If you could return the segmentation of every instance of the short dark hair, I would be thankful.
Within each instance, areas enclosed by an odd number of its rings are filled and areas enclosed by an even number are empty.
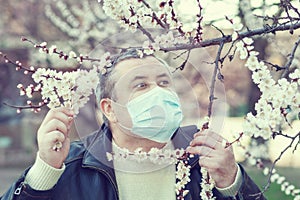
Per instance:
[[[113,80],[112,76],[115,71],[115,67],[119,62],[132,58],[142,58],[139,54],[139,49],[133,48],[124,51],[117,55],[112,58],[111,67],[110,65],[107,69],[106,67],[106,72],[102,74],[100,72],[99,75],[100,82],[98,85],[95,92],[97,102],[97,106],[98,106],[101,99],[106,98],[112,98],[113,94],[113,90],[117,80]],[[105,123],[108,123],[108,119],[103,114],[103,119]]]
[[[106,98],[113,98],[113,90],[117,80],[113,80],[112,75],[114,74],[115,70],[115,66],[122,61],[133,58],[143,58],[150,56],[154,57],[160,62],[164,65],[168,67],[167,63],[161,59],[153,55],[144,55],[141,57],[141,49],[135,48],[129,48],[131,49],[126,49],[126,50],[117,55],[112,58],[111,66],[109,66],[106,70],[106,72],[102,74],[100,73],[99,77],[100,81],[95,92],[97,102],[97,106],[98,106],[101,99]],[[103,114],[103,119],[106,124],[108,120],[108,119]]]
[[[104,74],[99,73],[100,82],[98,86],[97,85],[96,94],[97,102],[99,103],[101,99],[106,98],[112,98],[112,92],[115,84],[115,80],[112,80],[112,75],[115,71],[115,67],[119,62],[132,58],[140,58],[140,55],[138,55],[138,49],[130,49],[123,52],[122,52],[113,58],[112,61],[111,66],[109,66]]]

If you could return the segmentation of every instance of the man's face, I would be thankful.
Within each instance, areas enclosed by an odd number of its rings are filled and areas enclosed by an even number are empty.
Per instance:
[[[173,90],[173,85],[171,75],[169,71],[166,66],[165,66],[154,57],[147,57],[142,59],[138,59],[134,58],[122,61],[116,65],[115,71],[112,76],[112,80],[116,83],[112,92],[113,95],[112,99],[118,104],[112,103],[113,109],[119,123],[125,125],[130,128],[132,124],[129,114],[125,106],[131,100],[149,91],[155,87],[160,87],[166,89]]]
[[[112,94],[114,99],[120,104],[125,105],[131,100],[147,92],[157,86],[163,88],[168,89],[172,89],[173,85],[171,76],[166,66],[165,66],[154,57],[147,57],[142,59],[137,59],[135,58],[122,61],[115,66],[115,72],[112,77],[115,84]]]

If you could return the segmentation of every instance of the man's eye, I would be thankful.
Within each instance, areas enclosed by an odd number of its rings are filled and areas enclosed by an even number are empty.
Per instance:
[[[162,80],[164,81],[160,81],[159,84],[161,86],[169,86],[170,84],[171,83],[167,80]]]
[[[148,85],[145,83],[139,83],[135,85],[135,88],[141,89],[146,87]]]

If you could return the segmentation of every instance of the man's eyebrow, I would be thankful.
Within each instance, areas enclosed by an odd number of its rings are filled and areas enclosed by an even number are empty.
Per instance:
[[[157,78],[168,77],[170,77],[169,74],[165,73],[158,75]]]
[[[133,79],[131,79],[131,82],[133,82],[137,80],[143,79],[147,79],[148,77],[149,76],[136,75],[136,77],[135,75]],[[166,73],[163,73],[159,75],[158,74],[157,78],[167,77],[171,77]]]
[[[140,75],[136,76],[131,80],[131,82],[142,79],[146,79],[148,77],[146,76],[138,76]]]

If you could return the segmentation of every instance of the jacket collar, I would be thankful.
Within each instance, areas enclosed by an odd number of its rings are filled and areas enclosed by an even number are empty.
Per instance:
[[[115,174],[113,168],[113,161],[108,161],[106,154],[108,152],[112,152],[112,133],[107,125],[103,124],[99,130],[95,133],[89,136],[83,140],[86,150],[83,159],[83,166],[88,167],[95,168],[110,176],[115,181]],[[189,145],[190,141],[192,140],[193,136],[198,130],[196,126],[188,126],[184,127],[179,127],[174,134],[172,138],[172,141],[175,148],[181,148],[186,149]],[[194,166],[198,162],[198,157],[196,156],[190,159],[189,162],[190,166]]]
[[[84,166],[88,166],[96,168],[100,170],[104,170],[108,172],[108,174],[114,177],[113,168],[113,163],[112,161],[108,161],[106,154],[106,152],[112,152],[112,135],[110,130],[108,126],[104,124],[103,124],[99,130],[86,138],[82,141],[86,149],[83,159],[83,164]]]

